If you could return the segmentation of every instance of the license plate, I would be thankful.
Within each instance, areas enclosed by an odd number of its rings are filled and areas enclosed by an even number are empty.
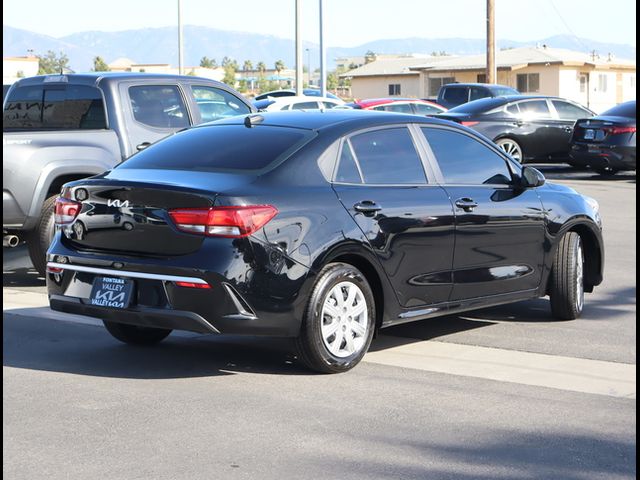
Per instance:
[[[584,135],[584,139],[589,140],[593,140],[595,137],[595,130],[591,129],[586,129]]]
[[[123,309],[128,307],[133,289],[133,281],[125,279],[109,277],[97,277],[94,279],[90,298],[90,304],[98,306]]]

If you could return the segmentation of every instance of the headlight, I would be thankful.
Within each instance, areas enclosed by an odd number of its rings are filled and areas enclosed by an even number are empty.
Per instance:
[[[599,211],[599,203],[595,199],[590,197],[584,196],[586,202],[597,214]]]

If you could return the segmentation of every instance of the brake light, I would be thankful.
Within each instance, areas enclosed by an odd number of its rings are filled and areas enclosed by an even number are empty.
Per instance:
[[[174,283],[180,287],[186,288],[203,289],[211,289],[211,286],[207,283],[198,283],[190,282],[178,281]]]
[[[617,127],[613,126],[615,127],[605,127],[604,129],[607,134],[612,135],[616,135],[628,133],[635,133],[636,131],[636,127]]]
[[[259,205],[255,206],[220,207],[204,208],[172,209],[169,214],[179,230],[190,233],[201,234],[208,236],[235,237],[244,237],[252,234],[268,223],[278,212],[275,207],[268,205]]]
[[[52,274],[59,274],[63,272],[63,268],[59,267],[55,267],[48,264],[47,264],[46,268],[46,272]]]
[[[462,120],[461,125],[470,127],[478,124],[480,122],[476,121],[463,121]]]
[[[81,203],[62,197],[58,197],[55,202],[54,211],[54,220],[57,225],[63,225],[72,223],[80,212],[82,205]]]

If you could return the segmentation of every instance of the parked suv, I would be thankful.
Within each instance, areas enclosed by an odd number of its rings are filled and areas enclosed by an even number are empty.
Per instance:
[[[494,84],[472,83],[450,83],[442,86],[439,91],[436,103],[448,109],[450,109],[473,100],[490,97],[496,97],[510,95],[518,95],[519,93],[516,89],[507,86]]]
[[[53,213],[55,198],[64,183],[101,173],[160,139],[176,131],[192,125],[255,111],[254,107],[236,91],[219,82],[197,77],[138,73],[90,73],[40,76],[22,79],[11,86],[3,102],[3,230],[5,246],[18,244],[17,236],[26,240],[33,264],[40,273],[45,273],[45,254],[53,233]]]

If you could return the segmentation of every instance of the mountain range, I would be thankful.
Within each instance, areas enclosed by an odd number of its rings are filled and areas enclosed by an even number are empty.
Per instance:
[[[57,38],[3,25],[3,56],[22,56],[33,50],[35,54],[43,54],[47,51],[63,52],[70,58],[69,66],[76,71],[87,71],[93,66],[93,57],[100,56],[109,63],[120,57],[126,57],[140,63],[167,63],[178,66],[177,27],[148,28],[115,32],[85,31]],[[184,26],[185,66],[197,66],[203,56],[216,59],[219,63],[226,56],[237,60],[240,65],[246,60],[251,60],[254,65],[262,60],[270,68],[278,60],[283,60],[286,66],[294,65],[294,40],[255,33],[229,31],[199,26]],[[485,39],[455,38],[406,38],[377,40],[354,47],[330,47],[327,52],[328,68],[333,69],[335,58],[364,55],[368,50],[380,54],[429,54],[433,52],[443,52],[456,55],[480,54],[485,51]],[[503,39],[498,41],[498,48],[508,48],[539,44],[586,52],[597,51],[601,56],[611,53],[620,58],[636,59],[636,46],[608,43],[565,35],[524,42]],[[305,65],[312,61],[312,69],[318,68],[318,44],[305,43],[304,48],[310,50],[303,56]]]

